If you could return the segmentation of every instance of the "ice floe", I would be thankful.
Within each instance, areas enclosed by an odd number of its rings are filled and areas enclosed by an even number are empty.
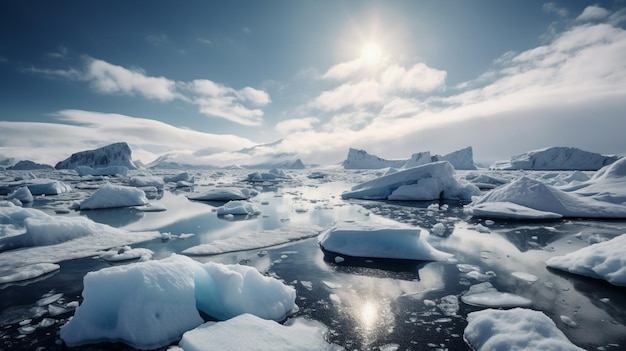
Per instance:
[[[79,206],[79,210],[110,208],[125,207],[146,205],[148,201],[143,190],[131,187],[108,184],[106,184],[95,192],[93,195],[83,201]]]
[[[622,234],[610,240],[594,244],[562,256],[551,257],[546,263],[548,267],[559,269],[568,272],[599,279],[603,279],[614,285],[622,286],[626,286],[626,234]]]
[[[21,281],[36,278],[45,274],[53,272],[59,269],[61,267],[57,264],[51,263],[36,263],[36,264],[14,267],[5,267],[0,270],[0,284]]]
[[[216,188],[210,189],[201,193],[196,193],[188,195],[187,197],[192,200],[203,201],[218,201],[241,200],[246,200],[253,196],[257,194],[256,190],[244,188],[235,188],[225,187],[223,188]]]
[[[33,201],[33,196],[28,188],[29,187],[24,186],[17,189],[6,197],[6,199],[10,200],[12,199],[16,199],[23,203],[32,203]]]
[[[143,261],[148,260],[151,258],[154,252],[148,249],[142,248],[132,248],[129,246],[124,246],[120,248],[114,248],[104,251],[100,254],[100,258],[111,262],[115,262],[139,259]]]
[[[288,321],[284,326],[275,322],[262,319],[250,314],[243,314],[227,321],[221,322],[208,322],[184,334],[178,345],[185,351],[203,351],[207,349],[207,345],[219,345],[219,349],[225,351],[256,350],[271,350],[278,351],[303,350],[318,351],[343,350],[343,348],[337,345],[328,344],[325,340],[327,329],[323,324],[302,318],[298,318]]]
[[[619,158],[615,156],[604,156],[598,153],[594,153],[571,147],[550,147],[513,156],[507,161],[498,161],[489,167],[493,169],[510,170],[518,169],[533,170],[597,170],[615,161]]]
[[[518,295],[504,292],[501,292],[494,288],[492,284],[488,282],[483,282],[470,287],[469,291],[462,295],[461,299],[464,303],[475,306],[488,307],[519,307],[528,306],[532,304],[531,300]]]
[[[257,215],[262,213],[254,203],[248,201],[238,200],[230,201],[224,205],[217,208],[217,216],[236,215]]]
[[[281,320],[297,309],[295,302],[295,290],[270,277],[263,276],[253,267],[212,263],[201,264],[187,257],[174,254],[163,260],[141,262],[129,265],[110,267],[88,273],[84,278],[83,303],[76,309],[74,317],[60,330],[61,339],[69,346],[108,341],[123,342],[140,350],[165,346],[179,339],[184,332],[194,329],[204,322],[199,311],[218,319],[228,319],[244,313],[251,313],[265,319]]]
[[[324,250],[337,254],[355,257],[378,258],[399,259],[433,261],[444,261],[454,256],[438,250],[431,246],[420,234],[420,229],[414,227],[399,225],[390,225],[372,222],[342,222],[320,234],[318,240],[319,244]]]
[[[152,187],[156,188],[158,190],[163,190],[165,185],[165,184],[162,178],[155,176],[135,176],[130,178],[129,183],[130,186],[141,188]]]
[[[464,338],[473,349],[478,351],[495,350],[542,350],[579,351],[583,350],[570,342],[564,334],[559,330],[551,319],[541,312],[522,308],[516,308],[509,310],[498,310],[490,309],[469,313],[467,318],[468,324],[464,331]]]
[[[57,195],[69,192],[72,190],[71,186],[63,182],[56,180],[37,178],[28,181],[27,186],[32,195]]]
[[[472,196],[480,195],[480,190],[474,185],[458,180],[454,177],[454,169],[448,161],[443,161],[426,164],[422,166],[411,168],[371,180],[352,187],[351,191],[342,193],[342,198],[347,199],[352,198],[382,200],[397,200],[420,201],[443,199],[455,199],[470,200]]]

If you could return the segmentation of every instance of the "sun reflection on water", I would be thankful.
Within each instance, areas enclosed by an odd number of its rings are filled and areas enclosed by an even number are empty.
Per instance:
[[[374,302],[370,301],[366,301],[366,302],[362,304],[358,313],[358,321],[362,328],[366,331],[370,331],[375,328],[379,319],[379,311],[378,307]]]

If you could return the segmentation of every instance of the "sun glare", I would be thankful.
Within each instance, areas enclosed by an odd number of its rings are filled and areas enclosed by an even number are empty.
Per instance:
[[[382,56],[382,52],[380,47],[377,43],[369,42],[362,47],[361,54],[361,59],[363,63],[370,66],[377,64],[381,60]]]

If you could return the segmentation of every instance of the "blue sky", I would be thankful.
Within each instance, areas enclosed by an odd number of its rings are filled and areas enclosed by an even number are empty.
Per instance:
[[[619,1],[596,2],[486,1],[156,1],[4,1],[0,5],[0,156],[54,163],[74,152],[119,141],[129,141],[135,158],[147,162],[166,152],[187,162],[228,163],[229,151],[282,139],[282,143],[257,151],[263,153],[298,152],[305,162],[336,163],[346,156],[348,147],[362,148],[386,158],[408,158],[413,152],[426,151],[443,154],[471,145],[477,161],[503,160],[514,154],[550,146],[573,146],[600,153],[625,154],[626,106],[626,3]]]

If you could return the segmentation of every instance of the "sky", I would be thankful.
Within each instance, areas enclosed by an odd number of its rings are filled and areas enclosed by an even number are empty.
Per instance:
[[[0,2],[0,159],[12,157],[55,165],[73,153],[121,141],[129,142],[135,159],[147,163],[163,155],[182,162],[222,165],[249,162],[278,154],[295,153],[306,163],[333,164],[344,160],[350,146],[390,159],[409,158],[412,153],[427,151],[441,155],[472,145],[476,162],[488,162],[507,159],[512,155],[552,146],[569,146],[604,154],[626,155],[626,1],[620,0],[594,2],[578,1],[352,1],[273,1],[53,1],[11,0]],[[232,152],[264,143],[245,154]]]

